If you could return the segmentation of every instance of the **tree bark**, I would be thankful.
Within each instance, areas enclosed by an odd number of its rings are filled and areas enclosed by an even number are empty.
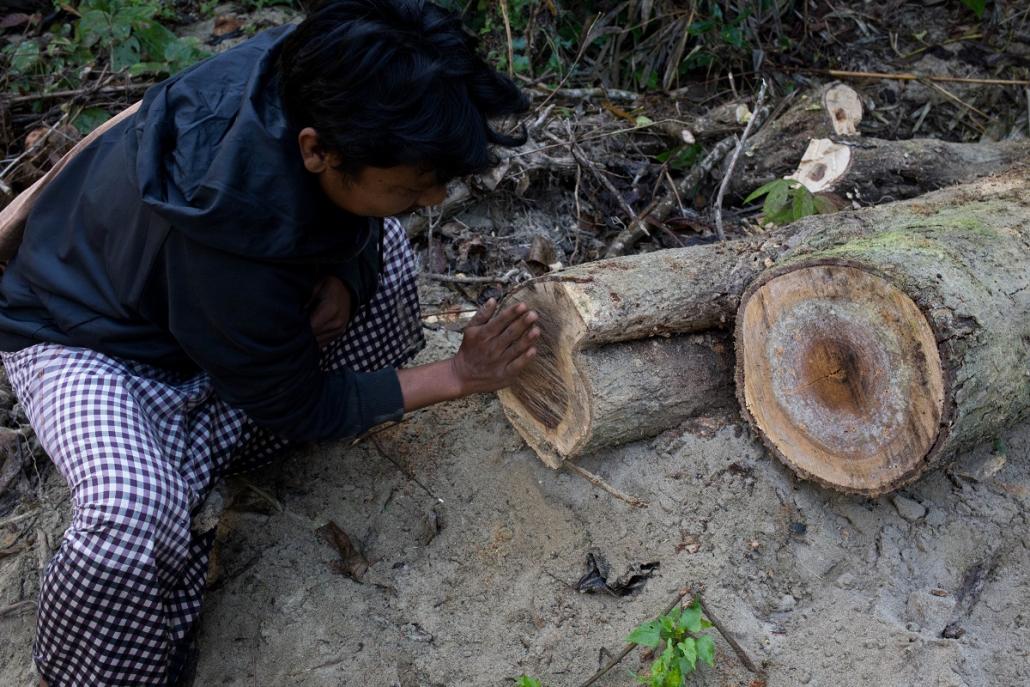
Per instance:
[[[735,406],[732,379],[733,362],[731,337],[726,332],[711,333],[621,342],[576,350],[567,360],[561,360],[552,376],[560,380],[560,390],[551,389],[542,403],[540,388],[530,384],[521,384],[498,392],[507,417],[547,465],[557,468],[568,458],[591,453],[602,448],[656,435],[690,418]]]
[[[797,169],[789,178],[799,179],[812,193],[828,192],[863,205],[911,198],[932,191],[973,180],[1007,168],[1027,158],[1030,153],[1030,141],[1011,141],[980,143],[956,143],[932,139],[918,139],[891,141],[861,137],[844,143],[835,143],[828,139],[814,139]],[[737,185],[746,186],[756,179],[742,179]]]
[[[790,242],[794,247],[745,291],[736,320],[737,390],[743,413],[771,451],[801,476],[842,491],[874,496],[897,489],[961,451],[993,438],[999,430],[1030,415],[1030,228],[1030,184],[1024,170],[865,211],[812,219]]]
[[[1030,255],[1030,184],[1025,168],[903,202],[807,218],[764,236],[598,261],[533,281],[512,295],[541,313],[541,352],[516,385],[499,394],[507,416],[549,466],[607,445],[660,432],[709,409],[678,399],[683,412],[662,412],[660,380],[667,374],[674,385],[691,386],[695,377],[676,376],[676,357],[655,351],[680,345],[681,366],[701,372],[700,395],[719,407],[722,390],[732,388],[719,361],[719,331],[732,326],[746,288],[749,302],[770,281],[800,271],[795,285],[812,284],[813,303],[831,296],[844,303],[837,291],[819,291],[822,280],[842,288],[854,282],[859,305],[850,305],[852,338],[841,343],[829,337],[806,358],[800,343],[783,346],[796,351],[794,364],[822,371],[822,394],[858,415],[859,377],[841,374],[850,350],[862,343],[870,350],[895,351],[878,369],[911,369],[907,384],[892,387],[895,400],[919,390],[932,401],[905,411],[917,419],[939,407],[939,421],[922,423],[927,450],[909,467],[872,486],[855,483],[837,484],[810,469],[802,473],[837,488],[871,494],[897,487],[957,451],[990,437],[1001,427],[1026,416],[1030,393],[1025,370],[1030,369],[1030,288],[1023,268]],[[830,319],[794,319],[806,325],[794,334],[816,341]],[[879,311],[882,321],[899,320],[893,334],[879,334],[868,322]],[[742,353],[738,355],[738,397],[745,387]],[[915,343],[902,350],[888,347],[891,338]],[[635,418],[647,418],[635,434],[625,429]],[[774,395],[761,404],[776,403],[790,410],[792,404]],[[783,447],[766,438],[775,454],[786,460]],[[937,397],[931,392],[935,368],[941,384]],[[649,348],[620,344],[649,338]],[[745,416],[754,423],[753,409],[744,396]],[[737,347],[743,348],[742,321],[738,318]],[[821,376],[798,376],[811,383]]]

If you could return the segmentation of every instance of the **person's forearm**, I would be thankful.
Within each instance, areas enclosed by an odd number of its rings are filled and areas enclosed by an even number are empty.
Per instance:
[[[467,395],[471,392],[465,389],[454,369],[452,358],[424,365],[396,370],[404,401],[404,412],[410,412],[437,403],[456,399]]]

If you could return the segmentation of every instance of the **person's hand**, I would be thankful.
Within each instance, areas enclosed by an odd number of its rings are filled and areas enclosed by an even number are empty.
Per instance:
[[[533,344],[540,335],[539,329],[533,325],[539,317],[523,303],[511,306],[494,316],[498,304],[491,298],[475,315],[464,330],[462,343],[458,352],[451,360],[452,370],[458,381],[463,394],[492,392],[510,385],[538,351]]]
[[[316,285],[309,306],[311,312],[310,321],[312,330],[318,342],[319,346],[324,347],[333,339],[343,334],[349,322],[351,311],[351,296],[350,291],[341,280],[333,276],[327,276]]]

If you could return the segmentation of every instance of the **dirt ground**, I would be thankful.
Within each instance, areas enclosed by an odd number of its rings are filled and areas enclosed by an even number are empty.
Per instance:
[[[203,619],[197,685],[301,686],[503,686],[524,671],[554,686],[578,685],[619,650],[632,627],[660,612],[682,587],[703,585],[706,603],[755,661],[767,667],[767,685],[1015,686],[1030,683],[1030,551],[1026,537],[1030,504],[1030,425],[1023,425],[901,493],[874,500],[840,495],[798,480],[770,458],[735,418],[715,418],[587,458],[581,465],[650,505],[636,510],[577,476],[545,468],[510,428],[495,398],[483,396],[431,408],[356,445],[323,445],[232,485],[240,493],[221,521],[218,564]],[[579,594],[573,589],[591,550],[603,553],[617,575],[635,563],[659,561],[660,569],[636,597]],[[0,617],[0,684],[13,687],[36,685],[29,655],[34,619],[30,608]],[[67,492],[58,475],[43,465],[41,514],[0,531],[45,531],[57,543],[70,513]],[[33,547],[0,561],[0,606],[31,599],[37,586],[40,553]],[[335,553],[314,530],[331,520],[347,531],[372,563],[361,584],[331,571]],[[715,670],[703,669],[690,685],[759,685],[720,636]],[[597,686],[630,685],[647,662],[635,650]],[[425,358],[439,357],[459,343],[458,334],[434,331]]]

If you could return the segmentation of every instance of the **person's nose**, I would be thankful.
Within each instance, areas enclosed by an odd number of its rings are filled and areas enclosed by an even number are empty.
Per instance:
[[[437,205],[443,202],[447,194],[446,186],[441,184],[430,188],[423,193],[418,199],[417,204],[421,207],[429,207]]]

